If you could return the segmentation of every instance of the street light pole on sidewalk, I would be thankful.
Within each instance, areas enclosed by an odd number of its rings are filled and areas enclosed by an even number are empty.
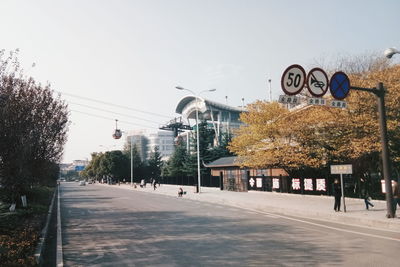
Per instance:
[[[195,96],[196,102],[196,125],[197,129],[196,129],[197,149],[197,170],[198,180],[197,193],[200,193],[201,181],[200,158],[199,137],[199,116],[198,112],[199,108],[198,105],[199,95],[204,92],[212,92],[217,90],[215,89],[203,90],[197,94],[192,91],[192,90],[178,86],[174,87],[179,90],[185,90],[190,92]]]
[[[130,147],[131,161],[131,186],[133,186],[133,134],[131,137],[130,143]]]

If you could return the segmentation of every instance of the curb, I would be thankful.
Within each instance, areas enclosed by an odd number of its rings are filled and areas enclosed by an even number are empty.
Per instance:
[[[56,265],[59,267],[63,267],[63,259],[62,240],[61,221],[60,202],[60,186],[58,186],[58,191],[57,208],[58,206],[57,213],[57,241],[56,260]]]
[[[45,243],[48,236],[48,229],[50,220],[52,216],[53,210],[54,201],[57,190],[54,190],[53,196],[51,202],[48,212],[45,225],[40,234],[39,242],[38,243],[36,247],[34,255],[36,262],[39,266],[43,263],[43,252],[45,248]]]

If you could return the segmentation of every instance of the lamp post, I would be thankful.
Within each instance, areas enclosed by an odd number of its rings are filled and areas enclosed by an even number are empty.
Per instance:
[[[131,137],[130,147],[131,159],[131,186],[133,186],[133,134]]]
[[[190,92],[195,96],[196,100],[196,125],[197,129],[196,129],[197,149],[197,164],[198,180],[197,193],[200,193],[201,181],[200,161],[199,133],[198,120],[199,122],[198,107],[198,103],[199,95],[204,92],[212,92],[217,90],[215,89],[203,90],[196,94],[196,93],[189,89],[178,86],[174,87],[179,90],[185,90]]]

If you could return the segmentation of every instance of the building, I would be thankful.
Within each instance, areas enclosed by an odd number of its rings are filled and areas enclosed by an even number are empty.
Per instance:
[[[180,114],[189,122],[194,120],[193,126],[195,124],[196,116],[196,110],[198,110],[199,120],[205,120],[210,123],[214,130],[216,134],[215,143],[217,146],[223,133],[230,135],[232,134],[232,130],[240,127],[243,123],[239,119],[241,113],[246,111],[243,107],[239,108],[220,103],[203,98],[194,96],[186,96],[181,99],[178,104],[176,108],[176,113]]]
[[[149,153],[153,152],[155,149],[155,147],[158,147],[158,150],[161,156],[162,160],[167,160],[171,157],[174,152],[174,135],[172,132],[166,131],[158,131],[157,133],[153,133],[149,135],[148,152],[149,150],[148,156],[149,158]]]
[[[211,176],[215,177],[219,177],[220,181],[221,189],[225,190],[245,192],[250,190],[267,191],[271,191],[288,192],[288,185],[287,181],[288,175],[285,170],[278,168],[255,169],[242,167],[237,156],[231,157],[224,157],[204,165],[211,169]]]
[[[155,147],[158,147],[158,150],[161,156],[162,160],[167,160],[173,154],[174,150],[174,137],[172,132],[163,131],[159,131],[155,133],[148,134],[144,131],[135,131],[127,135],[127,144],[129,148],[131,143],[135,146],[140,156],[143,161],[150,159],[151,152],[154,152]]]
[[[131,143],[136,148],[140,157],[143,162],[147,159],[148,151],[148,138],[145,131],[132,131],[127,134],[126,139],[127,147],[131,149]]]

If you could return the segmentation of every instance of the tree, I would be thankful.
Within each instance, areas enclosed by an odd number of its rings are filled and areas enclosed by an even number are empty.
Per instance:
[[[161,169],[163,165],[161,154],[160,154],[158,146],[157,145],[152,153],[151,151],[150,157],[148,161],[148,168],[150,176],[150,177],[155,178],[156,178],[160,177],[161,173]]]
[[[48,182],[49,177],[55,181],[54,169],[52,165],[59,162],[63,152],[63,147],[66,141],[68,126],[68,116],[67,105],[59,97],[54,97],[50,85],[43,86],[37,83],[31,78],[25,78],[20,70],[17,56],[18,50],[11,52],[9,57],[4,58],[4,49],[0,53],[0,174],[0,183],[10,195],[11,201],[15,201],[19,195],[24,194],[28,187],[33,184]]]
[[[221,135],[221,136],[219,145],[208,150],[207,153],[204,158],[204,162],[207,163],[214,161],[222,157],[226,157],[233,156],[235,155],[228,149],[229,144],[232,140],[230,135],[227,133],[225,133]]]
[[[129,159],[126,155],[122,153],[122,151],[117,150],[115,151],[110,151],[105,153],[104,156],[101,161],[101,167],[105,175],[109,176],[118,181],[122,181],[125,177],[129,177],[130,168],[129,167]]]
[[[241,119],[246,125],[240,128],[228,149],[239,155],[242,164],[251,167],[284,167],[289,173],[304,169],[310,168],[315,170],[328,167],[332,163],[352,162],[358,166],[365,168],[376,165],[379,161],[380,147],[380,136],[377,116],[376,97],[370,93],[355,91],[346,99],[348,103],[348,109],[340,109],[323,106],[308,106],[296,110],[288,111],[284,106],[274,103],[257,102],[249,106],[249,112],[241,114]],[[399,167],[400,153],[400,126],[398,122],[400,97],[400,86],[398,82],[400,75],[400,65],[388,68],[375,68],[371,71],[350,75],[351,85],[370,88],[375,87],[377,82],[383,82],[388,89],[387,102],[387,114],[390,150],[394,164]],[[372,162],[360,164],[367,159]],[[359,172],[366,170],[362,168]]]
[[[185,164],[188,158],[188,155],[187,150],[182,140],[181,137],[175,146],[175,150],[172,156],[171,157],[167,162],[166,168],[164,170],[164,175],[169,176],[182,176],[186,175],[186,170],[185,172],[186,167]]]

